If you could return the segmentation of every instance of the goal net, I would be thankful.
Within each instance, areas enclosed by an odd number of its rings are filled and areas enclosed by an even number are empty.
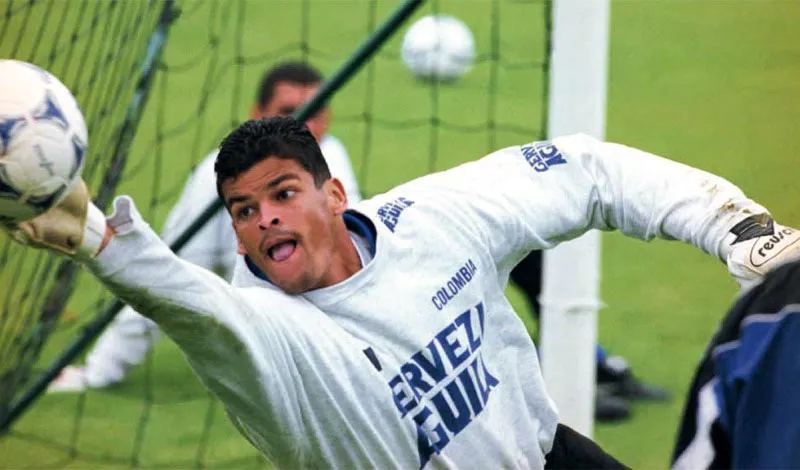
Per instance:
[[[399,47],[410,22],[329,102],[333,113],[331,133],[342,141],[348,151],[364,196],[373,195],[410,179],[480,157],[500,147],[531,141],[545,136],[550,1],[540,0],[433,1],[426,4],[411,20],[433,13],[451,14],[468,24],[476,40],[476,61],[471,71],[454,83],[440,84],[417,80],[403,67]],[[329,76],[399,3],[395,0],[299,1],[193,0],[175,4],[180,13],[171,25],[164,52],[156,66],[147,104],[123,166],[113,168],[119,181],[112,193],[132,195],[146,220],[159,229],[193,169],[234,126],[246,119],[263,71],[284,59],[306,60]],[[119,386],[75,394],[46,394],[0,440],[2,464],[15,468],[122,466],[156,468],[243,468],[268,466],[233,429],[215,400],[203,389],[172,342],[163,339]],[[90,123],[90,152],[86,174],[94,190],[98,192],[110,167],[114,133],[133,98],[137,77],[164,3],[85,0],[81,2],[0,0],[0,56],[29,60],[44,66],[73,87]],[[35,359],[34,376],[59,356],[70,341],[113,299],[88,276],[80,274],[53,331],[48,336],[38,327],[43,307],[40,293],[58,265],[52,258],[1,241],[0,276],[10,276],[1,288],[0,353],[7,357],[6,343],[26,335],[44,346],[14,357],[13,370]],[[24,382],[9,390],[18,396]],[[88,38],[90,28],[98,29],[96,37]]]
[[[7,1],[0,2],[0,57],[17,59],[38,64],[58,76],[73,92],[81,105],[92,143],[83,175],[98,205],[103,207],[114,193],[119,180],[116,169],[123,167],[129,144],[148,91],[172,12],[172,2],[144,1],[135,3],[101,2],[66,3],[62,2]],[[4,418],[9,406],[30,377],[31,369],[76,286],[76,268],[72,263],[61,261],[45,253],[31,251],[17,246],[5,237],[0,240],[0,372],[0,423]]]

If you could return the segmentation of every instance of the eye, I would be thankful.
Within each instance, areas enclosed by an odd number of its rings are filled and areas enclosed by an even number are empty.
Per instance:
[[[289,199],[295,195],[296,191],[292,189],[282,189],[276,193],[276,200],[281,201],[285,201]]]
[[[244,206],[238,209],[237,209],[235,213],[237,220],[245,220],[251,216],[254,212],[254,210],[252,206]]]

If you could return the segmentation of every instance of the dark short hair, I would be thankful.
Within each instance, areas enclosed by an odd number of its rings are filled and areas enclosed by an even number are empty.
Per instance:
[[[265,106],[272,100],[277,84],[282,82],[286,82],[306,86],[320,84],[323,80],[322,74],[315,68],[307,63],[298,61],[288,61],[279,64],[266,71],[261,81],[260,87],[257,92],[256,101],[259,105]]]
[[[230,133],[222,142],[215,163],[217,190],[219,197],[225,201],[222,192],[222,182],[237,177],[265,159],[272,157],[294,161],[312,175],[315,184],[318,188],[331,177],[330,171],[316,140],[304,123],[291,117],[279,117],[275,116],[256,120],[248,120]]]

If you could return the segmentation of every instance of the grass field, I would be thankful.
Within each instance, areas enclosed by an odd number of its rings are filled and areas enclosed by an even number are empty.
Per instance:
[[[613,2],[607,137],[720,174],[739,185],[787,224],[800,225],[800,190],[796,184],[800,150],[800,3],[793,0],[621,0]],[[541,5],[502,1],[497,11],[489,0],[439,2],[438,10],[459,16],[472,27],[483,59],[459,84],[434,90],[411,79],[398,62],[399,38],[394,38],[373,68],[365,70],[332,101],[337,120],[332,130],[348,147],[366,192],[374,193],[417,175],[482,156],[487,149],[535,139],[541,126],[541,74],[535,65],[543,57]],[[276,58],[297,56],[307,42],[310,59],[329,74],[362,39],[369,26],[370,2],[350,0],[313,0],[305,18],[302,2],[249,0],[214,4],[187,2],[171,34],[164,60],[172,66],[158,78],[133,149],[121,192],[132,193],[153,225],[159,227],[189,170],[234,122],[244,118],[259,74]],[[607,233],[603,238],[602,295],[607,307],[600,316],[600,338],[611,351],[626,356],[640,375],[669,389],[677,398],[668,404],[635,405],[633,420],[617,425],[597,425],[595,436],[604,448],[634,468],[666,468],[683,402],[695,364],[736,290],[721,264],[690,247],[668,242],[644,243]],[[135,463],[144,468],[195,465],[235,468],[261,465],[252,449],[235,433],[186,366],[175,346],[163,340],[145,366],[135,370],[125,383],[110,390],[78,396],[47,396],[35,405],[7,437],[0,438],[0,468],[119,468]],[[98,288],[83,278],[80,289],[42,358],[51,360],[87,318],[79,314],[96,299]],[[528,321],[527,306],[513,287],[508,293]],[[395,2],[378,2],[376,18],[383,18]],[[494,43],[505,65],[497,68],[490,59]],[[10,0],[0,0],[0,13],[8,8]],[[493,35],[492,17],[501,25]],[[70,3],[55,3],[68,11]],[[247,60],[231,61],[237,54]]]

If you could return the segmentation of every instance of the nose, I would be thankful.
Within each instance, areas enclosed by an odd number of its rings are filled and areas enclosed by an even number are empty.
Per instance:
[[[262,230],[266,230],[270,227],[272,227],[280,225],[280,220],[277,214],[273,211],[268,210],[264,210],[265,206],[262,206],[261,216],[259,219],[259,228]]]
[[[270,220],[267,218],[262,218],[260,222],[259,223],[259,227],[263,230],[265,230],[269,228],[269,226],[277,226],[281,223],[277,217],[275,217]]]

